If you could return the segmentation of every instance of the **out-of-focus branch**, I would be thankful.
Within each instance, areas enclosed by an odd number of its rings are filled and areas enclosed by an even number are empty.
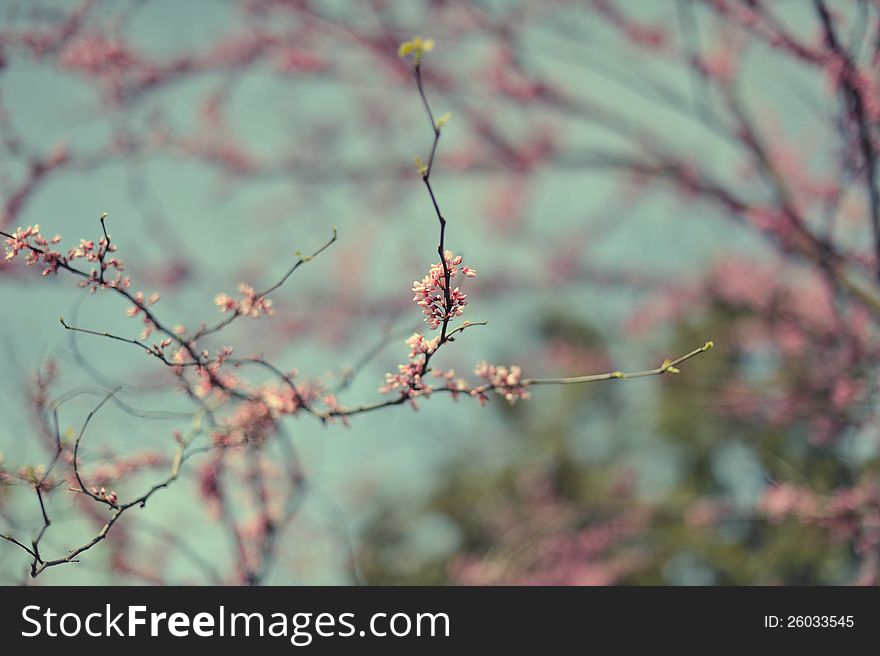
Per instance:
[[[851,116],[857,132],[857,137],[863,162],[866,189],[868,198],[869,218],[874,237],[874,248],[876,275],[880,280],[880,190],[877,178],[877,156],[861,89],[855,84],[856,66],[837,38],[832,18],[824,0],[814,0],[814,4],[822,26],[825,44],[839,60],[843,67],[839,82],[846,100],[848,112]]]

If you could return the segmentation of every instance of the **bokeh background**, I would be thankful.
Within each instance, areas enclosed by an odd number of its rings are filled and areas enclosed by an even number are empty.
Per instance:
[[[485,321],[442,351],[442,365],[467,374],[478,360],[520,364],[529,376],[554,376],[649,368],[713,339],[717,348],[687,362],[678,376],[534,389],[531,400],[510,406],[497,396],[485,407],[440,395],[326,427],[304,416],[284,420],[306,483],[288,494],[298,508],[280,533],[260,583],[601,584],[874,584],[880,548],[876,404],[879,289],[871,219],[880,101],[877,84],[880,7],[874,2],[596,2],[305,0],[66,2],[0,0],[0,218],[4,232],[36,223],[68,244],[99,236],[101,212],[137,289],[163,295],[155,310],[167,323],[191,326],[221,318],[212,298],[244,281],[262,289],[288,269],[297,251],[313,252],[337,224],[340,239],[273,294],[275,317],[237,322],[221,340],[239,355],[258,353],[338,390],[344,404],[376,401],[385,373],[406,359],[405,337],[423,327],[409,289],[436,258],[437,223],[412,157],[425,157],[433,139],[399,43],[418,34],[435,40],[423,63],[426,92],[437,115],[450,111],[431,178],[449,223],[446,243],[480,273],[469,285],[468,319]],[[125,499],[161,476],[174,449],[173,433],[191,424],[193,408],[160,363],[127,344],[62,330],[58,315],[82,327],[136,337],[141,325],[109,294],[86,295],[68,276],[45,277],[15,261],[0,267],[0,531],[28,543],[43,523],[26,468],[49,463],[34,400],[35,375],[53,361],[59,372],[48,393],[59,409],[60,431],[78,427],[110,387],[123,388],[92,424],[80,460]],[[27,553],[0,543],[0,579],[7,584],[240,583],[230,525],[246,527],[253,508],[245,478],[226,487],[237,508],[231,522],[218,521],[200,492],[195,456],[181,480],[120,520],[105,543],[31,581]],[[53,521],[42,548],[58,556],[92,536],[106,519],[62,480],[46,497]],[[114,466],[138,454],[154,454],[160,465],[130,472]],[[287,457],[267,447],[265,469]]]

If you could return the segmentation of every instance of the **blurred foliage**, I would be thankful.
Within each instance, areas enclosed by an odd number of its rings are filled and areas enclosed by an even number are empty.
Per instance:
[[[688,362],[680,375],[655,379],[657,395],[653,419],[639,428],[652,443],[625,439],[630,400],[640,382],[563,387],[541,392],[540,401],[510,407],[492,403],[507,419],[509,448],[504,462],[463,452],[446,464],[432,493],[423,503],[386,497],[366,527],[358,559],[364,581],[373,584],[445,584],[462,582],[453,577],[455,559],[463,556],[509,560],[509,573],[493,581],[516,583],[542,556],[528,555],[537,537],[558,532],[571,534],[592,526],[614,525],[615,518],[633,511],[646,511],[647,523],[636,535],[622,535],[596,558],[613,564],[615,556],[638,554],[637,566],[613,578],[621,584],[839,584],[851,581],[858,562],[851,546],[815,524],[769,518],[758,510],[759,488],[747,503],[733,498],[717,463],[732,448],[745,449],[762,472],[764,486],[785,482],[810,485],[813,490],[830,491],[876,469],[876,458],[853,469],[835,448],[811,445],[798,421],[776,425],[719,403],[719,385],[739,377],[748,366],[748,354],[734,346],[737,326],[751,317],[718,302],[697,321],[681,323],[666,351],[682,354],[711,335],[718,347],[708,355]],[[638,480],[631,463],[641,449],[672,449],[681,456],[674,484],[661,498],[638,493]],[[606,353],[606,345],[592,327],[569,314],[546,316],[539,327],[545,339],[560,338],[585,351]],[[590,461],[578,456],[577,442],[599,429],[581,419],[601,412],[612,419],[607,429],[615,440],[615,447]],[[798,364],[782,360],[754,392],[762,403],[773,403],[775,390],[798,385]],[[539,475],[569,518],[559,524],[544,510],[537,512],[523,476]],[[413,540],[411,535],[424,517],[438,517],[447,535],[441,552],[424,548],[424,540]],[[700,522],[696,515],[700,507],[726,509],[713,520]],[[497,519],[502,516],[510,519],[518,540],[507,540]]]

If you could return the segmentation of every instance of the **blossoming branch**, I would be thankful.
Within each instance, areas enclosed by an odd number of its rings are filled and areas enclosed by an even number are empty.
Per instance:
[[[52,418],[43,431],[53,437],[54,457],[47,468],[26,468],[14,475],[0,469],[3,479],[26,484],[35,490],[44,524],[29,546],[11,534],[0,537],[24,550],[31,558],[31,576],[36,576],[48,568],[77,561],[80,555],[104,540],[121,516],[131,508],[144,507],[152,495],[178,480],[183,465],[194,455],[210,454],[197,471],[200,493],[210,511],[230,529],[238,555],[238,581],[254,584],[264,577],[275,551],[275,534],[294,517],[304,479],[282,425],[283,419],[307,413],[325,425],[338,420],[345,423],[354,415],[429,398],[433,393],[470,397],[485,405],[493,392],[512,404],[530,397],[530,387],[549,384],[563,385],[679,373],[678,365],[712,348],[711,341],[674,360],[666,360],[656,368],[628,373],[618,371],[563,378],[528,378],[519,365],[498,365],[482,361],[475,365],[473,382],[433,363],[440,350],[470,328],[487,325],[487,321],[461,321],[469,302],[464,285],[478,273],[446,246],[447,220],[443,214],[431,179],[441,135],[450,119],[450,113],[435,117],[425,92],[422,68],[425,55],[435,47],[433,41],[417,38],[400,45],[399,55],[410,62],[419,96],[434,135],[427,161],[417,160],[418,169],[438,222],[437,262],[431,264],[423,278],[412,283],[413,302],[420,308],[432,337],[417,332],[406,340],[407,360],[386,376],[379,391],[390,398],[362,405],[342,405],[335,391],[319,380],[303,380],[297,370],[280,367],[261,354],[234,357],[234,346],[206,347],[204,339],[221,333],[239,318],[269,318],[275,309],[270,297],[301,267],[328,249],[338,239],[335,226],[331,238],[310,255],[300,255],[278,281],[261,291],[247,283],[240,283],[237,297],[221,291],[213,299],[223,318],[191,328],[162,320],[156,310],[160,294],[132,290],[132,282],[107,229],[107,214],[100,215],[101,234],[95,239],[80,239],[77,245],[62,250],[60,234],[46,239],[38,224],[4,233],[7,262],[22,257],[27,266],[40,266],[43,277],[65,271],[90,293],[113,292],[123,300],[127,317],[140,319],[141,329],[137,338],[72,324],[61,317],[61,326],[70,331],[130,344],[161,361],[173,373],[181,390],[198,407],[189,433],[174,432],[175,452],[171,459],[146,455],[117,470],[115,478],[158,467],[167,467],[167,475],[141,493],[125,500],[112,486],[114,476],[86,475],[79,455],[90,420],[119,390],[109,391],[87,417],[78,433],[65,440],[58,429],[58,402],[49,402],[48,391],[56,376],[53,370],[40,379],[39,412]],[[93,538],[61,556],[49,559],[40,549],[41,540],[52,524],[43,498],[64,481],[75,496],[85,496],[111,512]],[[266,466],[258,454],[274,437],[284,450],[288,501],[279,508],[268,492]],[[222,480],[233,469],[252,490],[257,515],[246,525],[236,519]],[[242,372],[255,366],[272,375],[269,382],[251,382]],[[54,472],[59,462],[67,467],[60,476]]]

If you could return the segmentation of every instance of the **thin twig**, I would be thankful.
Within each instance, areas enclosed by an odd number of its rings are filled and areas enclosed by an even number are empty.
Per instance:
[[[714,342],[708,341],[701,347],[695,349],[673,360],[668,360],[656,368],[632,372],[615,371],[606,373],[572,377],[550,378],[533,378],[523,379],[521,383],[524,387],[549,384],[560,385],[579,384],[614,379],[632,379],[658,375],[668,373],[678,373],[676,366],[714,347]]]
[[[256,302],[264,298],[284,285],[294,272],[298,270],[301,266],[311,261],[322,253],[337,241],[338,234],[337,225],[332,226],[332,235],[330,239],[310,255],[300,256],[299,258],[278,281],[263,291],[258,293],[253,297]],[[196,340],[200,339],[207,335],[213,334],[218,332],[232,323],[243,314],[236,310],[228,317],[210,327],[204,327],[196,332],[191,339]]]

